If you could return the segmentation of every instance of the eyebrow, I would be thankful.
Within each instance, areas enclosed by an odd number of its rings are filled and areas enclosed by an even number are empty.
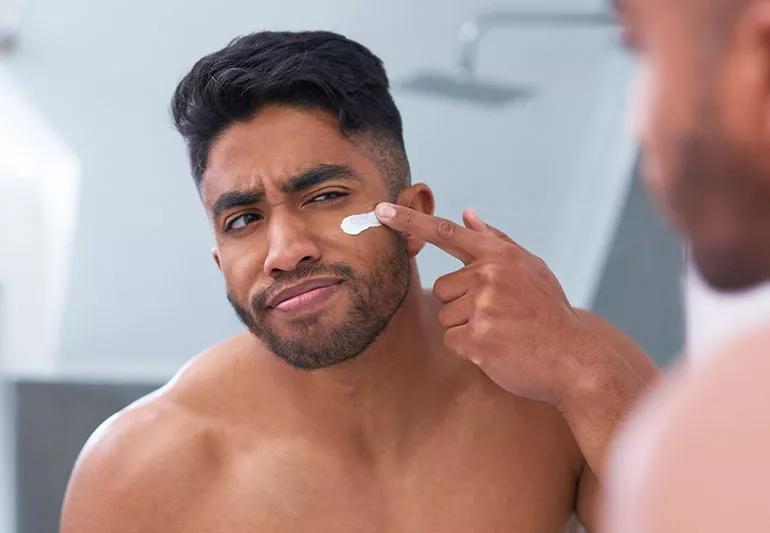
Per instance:
[[[290,178],[281,184],[279,189],[286,194],[293,194],[331,180],[346,179],[355,179],[356,175],[351,168],[345,165],[319,165]],[[260,188],[237,190],[225,192],[219,196],[212,206],[212,214],[215,219],[222,213],[233,208],[256,204],[264,200],[265,194],[264,190]]]
[[[234,208],[254,204],[263,200],[265,195],[263,189],[249,189],[245,190],[228,191],[219,196],[212,206],[212,214],[215,219],[223,212]]]
[[[281,184],[281,192],[288,194],[293,194],[320,184],[327,181],[338,179],[355,179],[355,174],[350,167],[343,165],[319,165],[289,179]]]

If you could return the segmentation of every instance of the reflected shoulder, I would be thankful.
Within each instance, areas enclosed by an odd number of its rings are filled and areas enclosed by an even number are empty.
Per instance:
[[[658,402],[651,413],[661,426],[647,455],[649,468],[635,490],[636,501],[657,501],[655,506],[631,506],[629,511],[637,528],[629,531],[701,531],[705,533],[724,531],[764,531],[770,529],[770,509],[766,503],[766,481],[770,474],[770,415],[770,387],[767,380],[770,375],[770,328],[731,345],[704,367],[696,367],[681,375],[663,401]]]

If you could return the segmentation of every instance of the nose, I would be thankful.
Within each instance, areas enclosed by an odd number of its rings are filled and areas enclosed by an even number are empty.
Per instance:
[[[320,250],[304,221],[300,217],[281,210],[275,210],[268,222],[267,234],[268,240],[268,250],[264,265],[264,272],[271,277],[278,277],[283,273],[294,271],[304,263],[311,263],[320,259]]]

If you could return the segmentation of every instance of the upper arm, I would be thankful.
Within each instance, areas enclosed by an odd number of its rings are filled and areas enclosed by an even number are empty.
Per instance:
[[[646,354],[642,348],[616,327],[597,315],[585,310],[576,310],[578,315],[586,326],[610,345],[637,374],[643,382],[652,383],[660,377],[660,372],[650,357]]]

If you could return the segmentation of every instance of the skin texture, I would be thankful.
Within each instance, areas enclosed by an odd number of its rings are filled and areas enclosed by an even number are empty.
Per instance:
[[[497,385],[486,366],[457,356],[446,336],[444,302],[421,289],[414,260],[424,240],[406,235],[403,242],[412,267],[406,298],[384,331],[360,355],[343,363],[309,372],[290,366],[270,352],[255,336],[246,331],[198,355],[165,387],[108,420],[88,441],[75,467],[64,504],[62,532],[317,532],[492,531],[562,532],[575,511],[591,526],[598,487],[582,449],[595,461],[607,438],[603,424],[583,423],[601,397],[612,403],[616,397],[601,393],[601,372],[587,372],[582,386],[563,388],[561,373],[513,364],[496,378],[516,394]],[[344,262],[362,274],[371,271],[398,234],[383,226],[353,237],[342,234],[338,224],[347,215],[366,211],[388,198],[384,179],[360,145],[341,135],[333,118],[322,111],[269,106],[248,122],[229,128],[213,149],[201,192],[208,212],[226,191],[256,186],[266,191],[265,200],[212,217],[217,245],[214,255],[233,299],[244,304],[265,287],[312,262]],[[613,355],[635,385],[656,374],[645,355],[613,327],[587,312],[569,310],[570,321],[550,348],[564,350],[564,360],[583,360],[589,368],[599,353]],[[281,193],[281,182],[319,164],[348,166],[356,179],[328,181],[295,194]],[[311,332],[319,337],[342,321],[350,305],[350,294],[343,284],[334,294],[307,307],[302,314],[323,310],[322,327]],[[424,184],[403,190],[396,203],[424,215],[433,214],[433,196]],[[234,236],[222,232],[223,223],[244,213],[260,213],[262,218]],[[509,358],[531,366],[536,343],[548,337],[544,328]],[[300,334],[290,323],[292,316],[268,313],[272,327],[288,336]],[[348,195],[317,204],[309,201],[331,190]],[[476,225],[477,236],[492,240],[487,228]],[[513,379],[512,373],[531,370],[530,379]],[[562,407],[568,404],[577,412],[567,421]],[[536,272],[517,271],[524,284]],[[582,344],[589,338],[604,351]]]
[[[719,290],[742,289],[770,279],[770,102],[770,2],[749,0],[717,2],[630,0],[622,3],[620,15],[632,44],[643,60],[647,89],[636,109],[640,116],[638,134],[644,149],[647,183],[665,210],[692,243],[695,260],[706,279]],[[619,439],[608,477],[608,498],[602,529],[612,533],[704,531],[770,531],[766,484],[770,471],[766,450],[770,444],[768,369],[770,362],[770,323],[744,338],[736,339],[703,368],[676,371],[644,404]],[[699,163],[687,151],[699,137]]]

